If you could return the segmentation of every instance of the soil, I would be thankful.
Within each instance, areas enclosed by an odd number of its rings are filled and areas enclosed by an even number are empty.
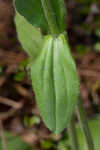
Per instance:
[[[29,77],[28,72],[25,67],[21,66],[21,62],[22,62],[28,58],[27,54],[23,50],[20,43],[17,38],[16,28],[14,23],[15,9],[14,11],[12,0],[0,0],[0,72],[1,70],[0,77],[0,119],[3,123],[4,129],[8,130],[14,133],[21,134],[25,140],[30,143],[34,143],[40,150],[39,143],[41,139],[51,139],[51,134],[48,130],[43,123],[41,119],[40,120],[40,123],[34,125],[34,127],[27,129],[24,124],[24,118],[26,117],[37,116],[39,119],[40,117],[36,106],[34,93],[31,85],[31,81]],[[96,28],[100,27],[100,21],[95,23],[95,17],[98,17],[100,14],[99,10],[100,4],[91,3],[89,11],[85,13],[81,12],[81,8],[86,6],[78,3],[74,0],[66,0],[67,4],[66,6],[68,10],[67,15],[68,16],[66,20],[68,24],[66,28],[67,28],[69,41],[71,47],[72,53],[75,59],[80,80],[80,87],[81,95],[88,117],[92,117],[100,113],[100,53],[95,50],[94,45],[99,41],[99,37],[95,33]],[[24,72],[24,78],[21,80],[17,80],[15,79],[18,74]],[[76,50],[80,44],[82,48],[81,53]],[[84,29],[82,24],[88,25],[88,30]],[[63,134],[59,135],[57,140],[59,140]],[[82,52],[87,48],[88,49],[86,52]],[[34,132],[29,132],[32,130]]]

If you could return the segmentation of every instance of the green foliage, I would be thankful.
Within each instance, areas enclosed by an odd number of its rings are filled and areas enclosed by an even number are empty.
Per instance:
[[[24,122],[25,126],[29,128],[30,127],[31,127],[36,124],[39,124],[40,122],[40,121],[39,117],[34,116],[32,117],[26,117],[24,118]]]
[[[100,52],[100,42],[98,42],[94,45],[94,49],[98,52]]]
[[[35,93],[38,106],[41,115],[48,128],[57,133],[61,132],[66,126],[68,122],[71,118],[76,103],[78,98],[79,87],[78,78],[75,65],[72,57],[70,53],[68,45],[66,40],[64,34],[59,35],[57,38],[53,38],[53,36],[47,36],[45,40],[46,41],[44,42],[40,32],[39,27],[43,30],[49,31],[47,22],[45,18],[44,13],[42,6],[41,0],[20,0],[15,0],[16,12],[15,22],[16,24],[18,35],[19,40],[20,40],[23,47],[25,49],[29,56],[31,61],[31,75],[33,86]],[[64,0],[51,0],[50,3],[52,7],[51,10],[49,7],[44,9],[50,9],[49,12],[54,15],[57,26],[59,28],[60,32],[64,32],[65,28],[65,14]],[[47,1],[44,2],[47,4]],[[34,26],[38,27],[37,29]]]
[[[35,93],[38,106],[41,115],[44,121],[48,128],[56,133],[58,133],[62,131],[66,126],[71,117],[74,110],[75,105],[77,102],[79,90],[79,86],[77,74],[75,65],[72,57],[70,53],[69,48],[64,35],[62,33],[59,37],[54,39],[52,36],[46,36],[44,44],[43,49],[40,55],[32,65],[31,68],[31,75],[33,86]]]
[[[0,74],[2,74],[3,70],[3,68],[0,64]]]
[[[57,146],[58,150],[70,150],[69,145],[67,140],[65,139],[66,140],[61,140],[58,144]]]
[[[16,13],[15,21],[16,25],[17,33],[18,34],[18,38],[20,41],[22,45],[22,46],[26,52],[27,52],[30,57],[30,58],[34,60],[40,52],[41,51],[41,47],[43,42],[43,38],[39,29],[36,28],[29,23],[28,23],[26,19],[18,13]]]
[[[100,146],[100,138],[99,140],[100,134],[100,117],[97,118],[93,120],[90,120],[88,121],[90,129],[93,139],[94,144],[94,148],[95,150],[99,150]],[[81,131],[80,126],[81,125],[77,124],[77,133],[79,144],[80,150],[87,150],[87,146],[85,142],[85,140],[83,136],[82,129]],[[62,138],[59,142],[57,146],[57,150],[71,150],[70,143],[69,139],[67,137],[63,137],[65,138]]]
[[[20,62],[20,66],[19,67],[23,70],[26,68],[30,61],[30,59],[26,59]]]
[[[25,77],[25,72],[19,72],[14,75],[14,80],[17,81],[22,81]]]
[[[41,148],[45,149],[45,150],[53,148],[55,146],[53,142],[54,141],[46,140],[42,140],[41,143]]]
[[[46,20],[44,14],[41,3],[41,0],[15,0],[15,5],[16,9],[21,15],[25,17],[26,20],[34,26],[38,27],[44,30],[45,32],[45,30],[48,31],[49,29],[48,30],[48,25]],[[52,5],[54,14],[58,25],[62,32],[62,29],[64,32],[65,26],[65,16],[66,12],[65,14],[64,4],[64,0],[60,0],[56,1],[55,0],[51,0],[50,2]]]
[[[96,42],[95,46],[94,44],[94,49],[98,52],[100,52],[100,42],[98,42],[100,41]],[[99,38],[100,38],[100,28],[96,28],[95,31],[96,36]],[[99,21],[100,23],[100,19],[99,17]]]
[[[57,1],[53,0],[52,1],[52,3],[53,9],[55,13],[57,24],[58,25],[61,32],[63,32],[65,30],[66,26],[65,22],[66,12],[64,1],[65,0],[55,0]]]
[[[100,146],[100,118],[97,118],[97,119],[89,121],[89,125],[92,136],[93,137],[94,147],[95,150],[99,150]],[[80,144],[80,149],[83,150],[87,150],[87,147],[82,133],[80,127],[79,129],[79,125],[77,129],[77,130],[79,142]]]
[[[8,133],[6,133],[5,136],[6,140],[6,144],[7,150],[32,150],[32,148],[19,137],[18,136],[14,136]],[[2,150],[2,141],[0,137],[0,150]]]
[[[6,138],[7,150],[32,150],[32,148],[19,137],[18,136],[14,136],[8,133],[6,133],[5,136]],[[97,118],[93,120],[91,120],[87,123],[89,123],[90,130],[93,138],[95,149],[95,150],[99,150],[100,144],[100,139],[99,141],[100,133],[100,117]],[[64,137],[58,142],[57,146],[57,150],[70,150],[70,143],[66,135],[65,137]],[[85,141],[81,130],[79,124],[77,126],[77,133],[80,146],[80,149],[83,150],[87,150]],[[53,141],[49,140],[44,140],[40,141],[41,148],[44,149],[51,149],[55,147],[56,147],[56,146]],[[0,137],[0,150],[2,150],[2,142]]]
[[[89,48],[81,44],[76,46],[76,51],[78,55],[82,55],[86,54],[89,50]]]

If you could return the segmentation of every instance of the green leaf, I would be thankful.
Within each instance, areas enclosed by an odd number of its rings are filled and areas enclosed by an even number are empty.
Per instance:
[[[50,0],[52,4],[54,12],[55,12],[56,20],[58,25],[61,32],[65,32],[64,31],[66,27],[65,19],[66,15],[66,11],[65,7],[64,0]]]
[[[75,65],[72,56],[71,56],[67,42],[63,34],[61,34],[58,38],[54,39],[53,38],[52,36],[47,36],[44,43],[43,49],[40,55],[32,65],[31,68],[31,75],[33,86],[35,93],[38,106],[41,115],[44,121],[48,128],[56,133],[58,133],[62,131],[67,125],[67,124],[71,117],[74,110],[75,105],[77,102],[79,90],[79,85],[78,78]]]
[[[45,150],[51,149],[55,146],[53,142],[54,141],[48,140],[43,140],[39,143],[41,144],[41,148]]]
[[[17,12],[15,19],[16,27],[19,41],[21,42],[22,46],[24,49],[32,59],[36,58],[39,53],[40,53],[43,42],[43,38],[39,29],[37,28],[36,28],[29,23],[28,23],[26,19],[18,13]]]
[[[89,125],[92,137],[93,137],[94,147],[95,150],[99,150],[100,146],[100,117],[97,118],[93,120],[90,120],[89,123]],[[87,150],[87,146],[84,139],[81,129],[79,128],[79,124],[77,129],[78,135],[78,137],[80,145],[80,149],[83,150]]]
[[[44,14],[42,7],[41,0],[15,0],[15,5],[16,9],[20,14],[26,18],[28,22],[32,24],[32,25],[40,28],[44,30],[44,31],[48,31],[48,25],[46,20]],[[52,4],[54,14],[58,25],[61,30],[61,31],[65,29],[65,13],[66,15],[64,4],[64,0],[60,0],[54,1],[56,0],[50,0],[51,6]]]
[[[96,117],[94,119],[90,120],[88,120],[89,127],[93,140],[94,144],[94,148],[95,150],[99,150],[100,146],[100,116]],[[80,127],[80,125],[78,122],[77,127],[77,135],[79,143],[79,149],[82,150],[87,150],[87,147],[86,142],[84,138],[83,133]],[[65,134],[63,137],[59,142],[57,146],[57,149],[60,150],[70,150],[70,141],[68,137],[67,139],[67,135],[65,138]]]
[[[6,144],[7,150],[32,150],[32,148],[19,137],[18,136],[14,136],[8,133],[6,133],[5,136],[6,140]],[[2,150],[2,141],[0,137],[0,150]]]
[[[39,124],[40,122],[40,121],[39,117],[35,116],[29,117],[26,116],[24,119],[24,123],[27,128],[31,127],[35,124]]]
[[[24,80],[25,76],[25,72],[19,72],[15,74],[14,77],[15,82],[16,81],[20,81]]]
[[[57,150],[70,150],[70,148],[67,140],[68,139],[59,141],[58,145],[57,146]]]
[[[98,52],[100,52],[100,42],[98,42],[94,45],[94,49]]]

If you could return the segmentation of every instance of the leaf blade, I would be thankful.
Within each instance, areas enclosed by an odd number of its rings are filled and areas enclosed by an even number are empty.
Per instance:
[[[30,57],[31,58],[34,60],[34,58],[36,58],[39,54],[40,53],[43,42],[43,38],[39,29],[37,28],[36,28],[27,22],[27,20],[22,16],[18,13],[16,13],[15,19],[16,27],[18,38],[21,43],[21,44],[24,49],[28,54]]]
[[[55,39],[54,40],[52,36],[48,36],[51,38],[46,40],[44,46],[44,47],[40,56],[37,60],[35,64],[32,65],[31,72],[31,76],[33,84],[33,87],[35,91],[36,97],[37,102],[40,113],[45,123],[50,130],[56,133],[60,133],[66,126],[67,124],[70,120],[75,107],[75,105],[77,102],[79,91],[79,84],[75,66],[74,62],[72,58],[72,57],[67,49],[66,42],[64,43],[62,36],[61,34],[59,37]],[[66,58],[71,57],[68,59]]]
[[[44,15],[43,9],[42,7],[41,0],[27,0],[29,1],[25,0],[13,0],[15,1],[15,5],[16,9],[20,14],[20,15],[24,16],[29,23],[36,27],[38,27],[42,29],[47,32],[49,31],[47,30],[49,30],[47,21]],[[61,31],[62,33],[66,27],[65,22],[66,10],[65,12],[64,0],[60,0],[54,1],[56,0],[50,0],[51,6],[52,4],[53,12],[54,13],[57,23],[57,24],[59,27]]]
[[[31,67],[31,75],[33,86],[33,88],[35,92],[37,103],[40,113],[43,119],[46,124],[51,130],[55,130],[55,116],[54,108],[55,106],[53,102],[54,98],[54,94],[52,82],[52,78],[51,71],[52,63],[50,63],[50,62],[52,58],[52,46],[53,38],[52,38],[48,36],[44,43],[45,43],[41,54],[34,64]],[[48,84],[45,83],[48,81]],[[48,46],[49,45],[51,46]]]
[[[69,52],[66,46],[66,42],[63,35],[59,35],[61,36],[55,41],[54,55],[55,59],[54,65],[55,63],[54,70],[56,90],[56,125],[56,133],[58,133],[62,131],[66,126],[70,119],[74,110],[75,105],[77,101],[78,95],[78,90],[79,92],[78,85],[79,87],[78,79],[74,62],[73,63],[72,57]],[[74,89],[74,93],[72,89],[72,87]],[[63,119],[64,117],[65,115],[65,119]]]

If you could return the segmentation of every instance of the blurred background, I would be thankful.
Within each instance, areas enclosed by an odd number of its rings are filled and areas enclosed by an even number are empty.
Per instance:
[[[13,7],[13,0],[0,0],[0,150],[70,150],[70,146],[66,129],[61,134],[57,135],[50,132],[45,126],[41,119],[36,105],[34,93],[32,89],[31,83],[31,79],[29,77],[29,69],[26,68],[28,61],[28,56],[23,50],[17,38],[16,28],[14,22],[15,11]],[[67,23],[66,30],[68,31],[68,35],[69,41],[73,56],[76,62],[79,76],[80,80],[80,87],[81,95],[87,115],[92,134],[94,141],[95,146],[95,150],[99,150],[100,144],[99,140],[100,136],[100,80],[100,0],[65,0],[65,5],[67,12],[67,17],[66,21]],[[81,150],[86,150],[86,146],[81,132],[78,124],[77,123],[77,116],[76,118],[77,134],[80,144]]]

